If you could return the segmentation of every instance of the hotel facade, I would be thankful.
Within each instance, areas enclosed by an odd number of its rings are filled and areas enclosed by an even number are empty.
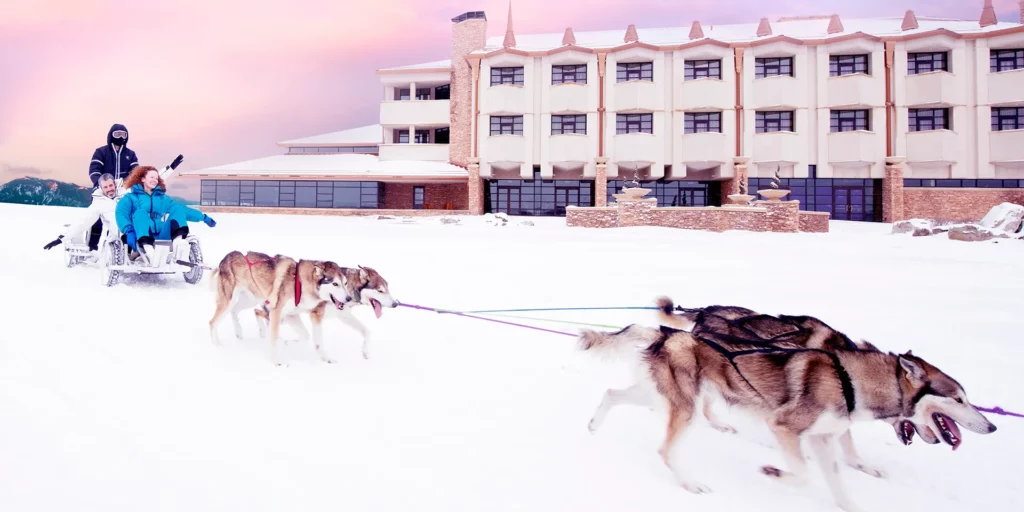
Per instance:
[[[735,25],[706,25],[694,20],[689,26],[611,31],[517,34],[509,11],[504,37],[487,38],[487,17],[477,10],[452,19],[451,59],[378,70],[382,93],[378,124],[278,143],[285,151],[281,155],[181,173],[184,178],[202,180],[201,204],[207,210],[335,214],[396,213],[406,215],[501,212],[516,215],[565,215],[566,206],[606,206],[625,181],[638,178],[662,206],[719,206],[744,183],[753,195],[777,172],[802,210],[829,212],[833,220],[890,222],[919,216],[948,220],[978,220],[993,206],[1005,201],[1024,204],[1024,25],[997,20],[990,0],[978,0],[979,19],[959,20],[919,16],[908,10],[903,17],[846,20],[837,15],[783,18]]]

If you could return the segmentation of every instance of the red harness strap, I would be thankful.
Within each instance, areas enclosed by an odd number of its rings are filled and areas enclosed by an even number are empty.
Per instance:
[[[296,264],[295,281],[295,305],[297,308],[300,302],[302,292],[301,283],[298,271],[298,267]]]

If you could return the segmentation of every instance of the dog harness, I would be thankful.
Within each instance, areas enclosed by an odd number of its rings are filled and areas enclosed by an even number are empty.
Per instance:
[[[253,274],[252,267],[258,264],[277,260],[278,256],[254,262],[249,259],[247,255],[242,255],[249,269],[251,278],[256,285],[258,289],[260,288],[258,283]],[[298,271],[298,263],[296,264],[295,279],[295,306],[297,307],[301,300],[302,287]],[[267,298],[270,294],[264,293],[262,289],[258,290]],[[264,304],[265,306],[270,304],[269,299],[266,299]]]

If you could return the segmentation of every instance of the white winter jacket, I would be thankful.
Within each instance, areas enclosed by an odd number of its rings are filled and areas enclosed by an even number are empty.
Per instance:
[[[64,233],[62,241],[67,244],[72,240],[80,239],[83,235],[97,220],[101,219],[117,233],[117,226],[115,214],[117,201],[130,192],[122,187],[123,180],[116,180],[116,194],[114,200],[105,196],[100,188],[96,188],[92,194],[92,201],[85,213],[78,222],[71,224]],[[168,166],[160,171],[160,178],[166,177],[173,170]]]

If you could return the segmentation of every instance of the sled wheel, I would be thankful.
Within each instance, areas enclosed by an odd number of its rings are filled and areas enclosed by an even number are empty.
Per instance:
[[[101,272],[102,280],[105,286],[109,287],[116,284],[120,275],[120,271],[109,269],[113,266],[119,266],[124,264],[124,253],[123,246],[120,240],[115,239],[104,246],[104,252],[101,256],[103,267]]]
[[[199,265],[203,263],[201,250],[197,239],[191,239],[188,241],[189,245],[189,262]],[[196,284],[201,280],[203,273],[203,268],[200,266],[196,266],[183,273],[183,277],[188,284]]]

